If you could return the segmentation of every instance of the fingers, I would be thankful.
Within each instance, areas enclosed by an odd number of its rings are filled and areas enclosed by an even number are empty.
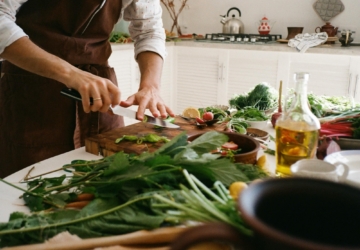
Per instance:
[[[94,75],[83,73],[82,75],[77,77],[77,84],[69,86],[78,90],[82,97],[82,102],[83,108],[86,113],[99,111],[102,112],[107,112],[110,106],[114,106],[119,104],[121,97],[121,93],[117,86],[113,84],[110,80],[104,78],[98,77]],[[92,103],[90,103],[90,99],[92,99]]]

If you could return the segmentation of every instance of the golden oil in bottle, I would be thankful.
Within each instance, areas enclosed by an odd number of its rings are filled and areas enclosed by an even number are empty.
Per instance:
[[[276,130],[276,163],[277,161],[276,170],[277,174],[281,176],[286,176],[291,175],[290,166],[299,160],[304,159],[314,158],[315,157],[318,139],[318,130],[299,131],[291,130],[277,125]]]
[[[304,159],[314,158],[316,154],[320,125],[319,121],[315,115],[311,111],[308,105],[307,96],[307,84],[309,77],[309,73],[295,73],[294,78],[296,85],[294,91],[294,97],[289,108],[284,110],[281,116],[277,120],[275,125],[276,139],[275,141],[276,145],[275,155],[276,153],[276,174],[280,176],[291,176],[290,166],[299,160]]]

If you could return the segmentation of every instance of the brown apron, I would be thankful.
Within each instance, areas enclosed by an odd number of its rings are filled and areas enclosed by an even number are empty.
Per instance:
[[[124,125],[122,117],[113,116],[103,113],[94,112],[87,114],[83,112],[82,105],[60,94],[60,90],[65,87],[62,83],[36,75],[21,69],[4,60],[1,67],[0,92],[0,177],[4,177],[32,164],[48,158],[74,149],[79,146],[83,146],[85,138]],[[17,23],[29,36],[32,41],[45,50],[84,70],[108,79],[117,84],[114,70],[108,66],[107,61],[111,53],[111,47],[108,41],[109,36],[119,18],[121,7],[121,0],[54,0],[50,1],[36,0],[29,0],[20,9],[17,15]]]

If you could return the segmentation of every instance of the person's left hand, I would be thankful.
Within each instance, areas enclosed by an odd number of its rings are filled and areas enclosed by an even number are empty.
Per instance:
[[[138,119],[143,121],[145,110],[149,109],[153,116],[161,118],[167,118],[169,114],[172,118],[175,116],[174,112],[165,104],[160,95],[160,90],[155,87],[149,86],[151,87],[145,87],[141,88],[138,92],[128,97],[126,101],[121,101],[120,106],[124,107],[128,107],[134,105],[138,105],[137,118]]]

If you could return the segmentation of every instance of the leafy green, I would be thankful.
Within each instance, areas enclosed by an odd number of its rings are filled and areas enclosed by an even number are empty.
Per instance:
[[[250,92],[244,94],[240,94],[236,95],[229,100],[230,107],[235,108],[239,110],[248,107],[253,107],[259,110],[268,110],[273,108],[277,106],[278,100],[277,102],[278,95],[277,91],[269,85],[265,83],[260,83],[255,86]]]
[[[244,120],[251,121],[265,121],[269,119],[269,118],[265,113],[264,111],[253,107],[245,107],[245,108],[238,110],[230,115],[232,115],[232,117],[239,118],[243,118]]]
[[[216,181],[220,181],[227,187],[235,181],[243,181],[247,182],[264,176],[263,170],[255,166],[250,171],[245,165],[242,169],[227,158],[222,158],[208,152],[219,147],[229,139],[225,134],[213,131],[204,134],[188,144],[186,132],[181,134],[152,153],[147,152],[140,155],[132,155],[120,152],[97,161],[87,161],[77,160],[64,166],[65,170],[73,171],[73,176],[69,177],[62,176],[57,178],[41,178],[28,182],[29,186],[23,197],[31,210],[37,212],[30,215],[21,214],[16,212],[11,215],[9,222],[0,224],[0,246],[7,246],[41,242],[61,232],[66,230],[83,238],[104,236],[131,232],[142,229],[149,229],[159,227],[168,216],[159,209],[154,210],[151,205],[155,194],[160,194],[166,197],[179,189],[179,185],[188,186],[187,182],[183,172],[185,170],[209,187]],[[64,206],[68,201],[72,201],[77,194],[85,191],[94,194],[96,198],[81,210],[63,210]]]

